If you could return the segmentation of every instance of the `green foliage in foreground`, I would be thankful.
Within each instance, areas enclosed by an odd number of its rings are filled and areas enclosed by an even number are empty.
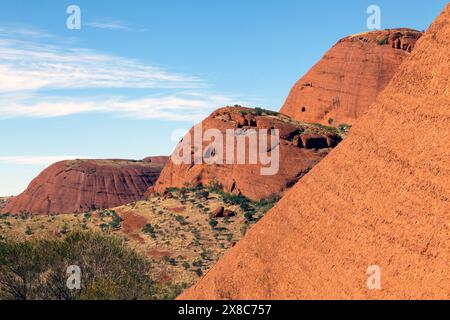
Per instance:
[[[156,285],[149,276],[150,265],[147,260],[124,245],[123,241],[117,238],[90,232],[71,232],[64,239],[44,240],[35,239],[21,242],[5,241],[0,241],[0,299],[55,299],[59,300],[82,299],[154,299],[160,293],[167,297],[174,294],[161,293]],[[82,269],[81,290],[68,290],[66,283],[70,275],[66,274],[67,266],[76,265]]]

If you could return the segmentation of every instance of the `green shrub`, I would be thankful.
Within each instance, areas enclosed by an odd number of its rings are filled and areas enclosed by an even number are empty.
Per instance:
[[[201,260],[197,260],[193,262],[192,265],[192,266],[196,267],[200,267],[204,265],[203,264]]]
[[[252,221],[253,219],[253,212],[246,212],[244,215],[245,219],[248,221]]]
[[[105,217],[105,216],[109,216],[110,214],[108,210],[103,209],[99,211],[98,210],[98,214],[97,212],[99,218],[101,219]]]
[[[258,107],[257,107],[252,111],[253,115],[259,116],[266,115],[270,115],[275,116],[279,114],[278,112],[273,111],[265,109]]]
[[[165,293],[164,294],[161,298],[164,300],[172,300],[174,299],[186,289],[189,285],[185,283],[175,284],[174,284],[170,282],[165,285],[165,290],[164,288]]]
[[[30,226],[27,226],[25,232],[26,235],[32,235],[33,233],[33,232]]]
[[[223,192],[223,185],[216,181],[212,181],[208,183],[207,188],[210,192],[220,194],[224,193]]]
[[[179,188],[173,187],[170,187],[166,188],[166,191],[172,193],[179,192],[180,190]]]
[[[198,275],[196,276],[200,276],[199,277],[203,275],[203,270],[202,272],[201,268],[198,268],[193,271]]]
[[[122,240],[112,237],[90,232],[72,232],[63,239],[48,240],[36,239],[20,242],[10,241],[0,242],[0,299],[39,299],[61,300],[84,299],[153,299],[157,293],[155,284],[149,276],[150,266],[149,262],[131,249],[126,248]],[[82,270],[80,290],[69,290],[66,285],[68,277],[66,273],[67,267],[73,265],[78,265]]]
[[[119,230],[121,227],[121,223],[123,220],[115,211],[111,211],[110,213],[112,217],[112,221],[109,224],[112,230]]]
[[[143,233],[150,235],[153,239],[157,239],[156,238],[155,228],[150,224],[146,224],[146,226],[142,229]]]
[[[205,199],[203,200],[208,200],[210,193],[210,192],[206,190],[203,190],[199,191],[196,193],[198,197]]]
[[[264,113],[262,109],[258,107],[256,109],[255,107],[253,114],[257,116],[262,116]]]
[[[218,221],[214,219],[210,219],[209,224],[213,230],[214,229],[216,229],[214,228],[218,225]]]
[[[242,210],[245,211],[251,210],[252,205],[252,201],[246,197],[242,195],[238,195],[225,193],[221,196],[222,201],[228,204],[235,205],[239,205]]]
[[[189,224],[185,219],[183,216],[177,215],[175,218],[176,221],[180,223],[180,225],[184,225],[182,226]]]
[[[176,266],[177,264],[177,263],[176,259],[168,256],[164,256],[163,259],[166,262],[173,266]]]
[[[209,260],[210,258],[210,254],[212,253],[208,250],[204,250],[206,251],[202,251],[200,254],[201,258],[204,260]]]
[[[385,38],[377,41],[380,46],[388,44],[389,38],[388,36]]]
[[[257,220],[258,220],[266,213],[275,206],[275,205],[281,198],[278,194],[274,194],[269,197],[265,199],[261,199],[260,201],[256,203],[256,207],[258,208],[258,212],[259,214]]]
[[[246,197],[242,195],[238,195],[225,193],[221,196],[222,201],[223,201],[226,203],[234,205],[238,205],[247,204],[247,205],[252,201]]]

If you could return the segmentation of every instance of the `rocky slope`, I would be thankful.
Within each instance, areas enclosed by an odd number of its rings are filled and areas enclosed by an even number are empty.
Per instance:
[[[161,291],[157,296],[158,299],[173,299],[183,289],[192,285],[228,250],[273,206],[275,202],[253,202],[242,197],[232,197],[217,190],[203,188],[174,190],[162,196],[156,196],[115,208],[76,214],[46,215],[0,215],[0,243],[4,241],[19,240],[43,239],[51,241],[55,239],[64,237],[71,232],[80,230],[103,233],[116,237],[118,241],[124,239],[127,247],[136,251],[148,259],[151,264],[150,277],[157,283]]]
[[[143,199],[146,189],[153,185],[162,170],[164,161],[159,156],[154,164],[149,157],[146,161],[116,160],[75,160],[58,162],[50,166],[31,182],[27,189],[20,195],[11,199],[1,211],[3,213],[27,213],[38,214],[83,212],[103,208],[108,208]]]
[[[366,115],[359,120],[348,137],[293,188],[288,193],[201,281],[181,297],[189,299],[444,299],[450,298],[450,167],[449,147],[450,133],[450,4],[419,41],[411,57],[407,59],[389,85]],[[369,278],[367,271],[371,264],[381,268],[381,290],[369,290],[367,284]]]
[[[377,31],[359,34],[342,39],[303,77],[293,87],[281,111],[286,114],[300,121],[313,122],[337,126],[341,124],[351,124],[362,115],[391,80],[403,60],[409,56],[414,47],[417,40],[421,37],[422,33],[414,30],[406,29],[393,29],[391,30]]]
[[[168,188],[214,184],[220,184],[224,191],[244,195],[255,200],[266,198],[279,194],[293,185],[341,141],[341,133],[336,129],[322,126],[300,123],[278,113],[260,109],[251,109],[238,106],[219,109],[201,123],[201,129],[203,133],[209,129],[218,129],[224,142],[222,149],[224,155],[226,155],[225,141],[230,135],[225,134],[227,129],[240,129],[244,133],[254,129],[256,133],[263,129],[280,129],[279,158],[279,169],[276,175],[261,175],[261,168],[269,165],[255,164],[250,164],[248,152],[249,148],[249,139],[246,140],[246,164],[237,164],[237,138],[234,143],[235,155],[233,164],[219,164],[189,163],[175,164],[172,160],[166,165],[152,192],[162,193]],[[211,141],[204,141],[202,145],[204,152],[203,163]],[[219,147],[215,147],[214,153],[219,154]],[[193,136],[194,127],[188,135]],[[190,147],[194,150],[194,145],[192,141]]]
[[[6,204],[9,199],[9,197],[0,197],[0,210],[3,209],[3,208]]]

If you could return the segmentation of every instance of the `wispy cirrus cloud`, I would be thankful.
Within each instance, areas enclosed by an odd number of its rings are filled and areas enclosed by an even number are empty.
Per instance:
[[[48,96],[48,97],[36,99],[34,95],[8,95],[0,99],[0,119],[4,118],[19,117],[59,117],[85,113],[106,113],[118,116],[140,119],[157,119],[171,121],[200,121],[212,111],[218,107],[232,104],[235,100],[231,97],[224,95],[216,95],[199,92],[188,92],[179,92],[169,95],[161,95],[147,96],[139,98],[132,98],[120,96],[112,97],[104,97],[74,98]]]
[[[199,78],[166,71],[161,68],[144,64],[136,60],[112,55],[103,54],[87,49],[66,47],[12,39],[0,39],[0,92],[48,89],[115,88],[196,88],[206,86]]]
[[[118,116],[149,119],[160,119],[172,121],[187,120],[199,120],[215,108],[228,104],[238,103],[235,96],[211,92],[209,84],[199,78],[170,71],[160,67],[147,64],[135,59],[100,52],[90,49],[69,47],[58,41],[45,41],[42,31],[32,30],[27,32],[25,28],[16,29],[8,29],[0,27],[0,118],[17,117],[58,117],[84,113],[110,113]],[[89,94],[80,95],[79,90],[89,90]],[[25,40],[17,34],[26,35]],[[150,93],[157,90],[159,94]],[[134,93],[130,95],[130,88]],[[104,94],[105,89],[108,93]]]
[[[130,26],[129,24],[119,20],[115,20],[110,18],[102,18],[95,21],[91,21],[85,24],[89,27],[100,29],[115,30],[129,31],[142,32],[146,31],[146,29],[141,29]]]
[[[30,37],[38,39],[39,38],[51,38],[54,36],[39,28],[21,24],[8,23],[10,24],[4,24],[0,25],[0,36],[4,36],[9,37],[13,36],[16,37],[24,37],[28,38]]]

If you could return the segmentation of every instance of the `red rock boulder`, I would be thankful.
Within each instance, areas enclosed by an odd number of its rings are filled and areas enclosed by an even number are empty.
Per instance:
[[[224,217],[224,207],[218,207],[215,211],[214,209],[213,216],[215,218],[219,218]]]
[[[225,209],[223,213],[223,216],[226,217],[233,217],[237,214],[233,211],[228,209]]]

